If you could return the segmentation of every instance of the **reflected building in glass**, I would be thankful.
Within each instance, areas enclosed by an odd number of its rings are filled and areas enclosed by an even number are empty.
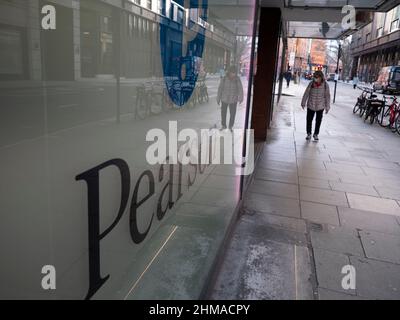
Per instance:
[[[60,0],[49,1],[37,0],[0,0],[0,171],[1,255],[6,258],[0,268],[0,298],[45,299],[158,299],[198,298],[203,292],[228,228],[237,210],[241,192],[241,177],[236,175],[237,165],[191,164],[185,166],[168,162],[151,166],[145,156],[151,143],[146,135],[153,129],[163,130],[169,138],[174,123],[179,131],[189,128],[198,133],[221,126],[221,115],[216,100],[221,71],[235,62],[236,36],[231,21],[242,22],[242,30],[249,38],[243,52],[251,52],[251,35],[254,6],[242,6],[239,17],[237,9],[225,14],[219,4],[211,0],[196,1]],[[48,265],[56,267],[56,291],[42,288],[43,268]],[[246,107],[239,105],[234,128],[246,128]],[[233,142],[235,152],[242,155],[243,137],[237,137]],[[249,75],[244,73],[241,80],[247,92]],[[54,8],[55,16],[47,9]]]

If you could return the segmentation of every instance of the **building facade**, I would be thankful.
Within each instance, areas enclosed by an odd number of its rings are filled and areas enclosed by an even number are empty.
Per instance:
[[[288,63],[292,69],[296,72],[300,72],[301,73],[305,72],[309,70],[309,63],[308,63],[312,39],[294,38],[289,38],[288,41],[288,49],[289,59]]]
[[[183,165],[171,162],[166,156],[156,164],[149,162],[146,151],[151,144],[147,134],[153,130],[163,131],[168,138],[188,127],[197,134],[221,124],[216,96],[220,79],[219,75],[210,75],[231,64],[235,38],[228,24],[238,18],[235,11],[224,18],[213,6],[213,1],[202,1],[203,5],[181,1],[81,0],[0,0],[0,122],[1,174],[0,193],[0,210],[4,223],[0,227],[2,238],[0,253],[8,261],[0,266],[0,298],[77,299],[162,299],[197,298],[201,295],[226,232],[240,200],[240,176],[233,175],[227,190],[223,176],[222,188],[200,187],[216,168],[212,163]],[[208,95],[194,105],[188,102],[197,93],[193,77],[206,70]],[[44,290],[41,284],[41,270],[46,266],[53,266],[56,273],[56,290]],[[50,7],[55,9],[55,29],[43,27]],[[243,115],[236,117],[235,128],[245,128],[245,122]],[[253,8],[245,6],[246,16],[254,16]],[[242,153],[242,139],[236,141],[238,153]],[[92,184],[97,174],[99,178],[97,187]],[[200,200],[190,201],[198,192]],[[138,117],[138,107],[145,111]],[[211,184],[218,186],[220,177]],[[242,86],[247,89],[246,77]]]
[[[317,70],[322,70],[327,73],[328,69],[328,49],[326,40],[314,39],[292,38],[288,38],[288,46],[287,65],[291,67],[293,71],[302,73],[307,72],[313,72]]]
[[[310,57],[310,70],[313,72],[319,70],[323,70],[321,71],[327,72],[327,44],[326,40],[314,39],[313,39],[311,44]]]
[[[170,52],[177,43],[181,30],[189,36],[198,27],[204,28],[207,41],[202,63],[205,69],[211,73],[216,73],[222,66],[230,64],[234,40],[233,33],[215,21],[204,21],[200,18],[198,9],[186,9],[177,2],[166,0],[155,1],[125,0],[102,1],[98,0],[76,1],[78,0],[58,1],[33,0],[29,1],[18,0],[2,1],[0,15],[0,46],[2,54],[0,61],[0,80],[28,80],[67,81],[85,78],[112,77],[117,73],[116,65],[121,70],[119,76],[126,78],[137,78],[158,77],[162,75],[160,56],[160,45],[167,46]],[[40,27],[43,16],[40,11],[47,3],[55,7],[57,14],[57,28],[51,32],[45,32]],[[160,39],[160,25],[168,26],[168,39]],[[164,59],[171,58],[165,54]],[[65,41],[55,41],[61,39]]]
[[[351,46],[351,51],[353,58],[353,64],[352,77],[357,75],[361,81],[370,83],[376,80],[381,68],[387,66],[400,65],[400,5],[385,13],[375,13],[373,22],[363,28],[353,35]]]

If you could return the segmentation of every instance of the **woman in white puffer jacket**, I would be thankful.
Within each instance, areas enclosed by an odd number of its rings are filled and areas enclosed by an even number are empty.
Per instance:
[[[319,141],[319,134],[323,116],[324,109],[327,115],[330,109],[330,89],[322,71],[315,71],[313,80],[308,86],[304,94],[301,105],[304,110],[307,106],[307,135],[306,140],[311,140],[312,132],[312,125],[315,114],[316,114],[316,124],[314,134],[313,136],[315,141]]]

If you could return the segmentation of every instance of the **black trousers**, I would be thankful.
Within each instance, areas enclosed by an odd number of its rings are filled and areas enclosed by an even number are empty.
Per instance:
[[[316,118],[316,122],[314,134],[319,135],[321,125],[323,117],[323,114],[324,110],[317,111],[317,112],[310,109],[307,109],[307,134],[312,134],[312,125],[315,114],[317,114]]]
[[[229,128],[232,129],[234,125],[235,121],[236,114],[237,108],[237,103],[229,104],[222,102],[221,115],[222,123],[222,127],[226,128],[227,112],[228,106],[229,108],[230,115],[229,124]]]

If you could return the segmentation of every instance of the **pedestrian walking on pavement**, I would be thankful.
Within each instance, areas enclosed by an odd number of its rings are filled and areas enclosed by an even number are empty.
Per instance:
[[[355,76],[353,79],[353,88],[356,89],[359,82],[359,80],[358,76]]]
[[[306,139],[307,141],[311,140],[312,134],[312,128],[313,120],[316,113],[316,122],[314,134],[313,136],[315,141],[319,141],[319,137],[320,129],[323,117],[324,109],[327,115],[330,110],[330,89],[328,84],[322,71],[315,71],[313,79],[308,86],[304,94],[301,104],[303,111],[307,106],[307,135]]]
[[[291,87],[290,86],[290,83],[292,79],[292,74],[291,70],[288,70],[285,74],[285,78],[287,82],[287,88]]]
[[[237,106],[238,103],[242,103],[244,99],[243,90],[243,86],[240,78],[237,74],[237,70],[235,66],[231,66],[227,71],[226,76],[222,78],[218,89],[217,100],[219,106],[222,102],[221,112],[221,116],[222,130],[227,128],[226,122],[227,114],[228,106],[229,108],[230,115],[229,124],[229,129],[232,131],[235,121]]]

